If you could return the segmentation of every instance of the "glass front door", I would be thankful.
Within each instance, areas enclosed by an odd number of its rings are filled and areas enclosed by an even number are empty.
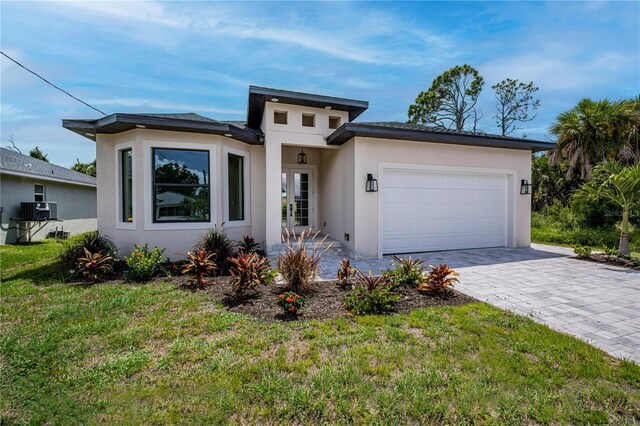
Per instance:
[[[282,172],[281,178],[282,198],[282,227],[298,232],[314,226],[312,219],[313,214],[312,183],[313,176],[312,170],[306,169],[287,169]]]

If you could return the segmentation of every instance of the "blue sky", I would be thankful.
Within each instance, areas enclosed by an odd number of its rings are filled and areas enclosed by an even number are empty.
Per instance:
[[[322,2],[108,2],[0,2],[2,50],[70,92],[106,112],[196,112],[216,119],[245,119],[249,84],[368,100],[371,108],[358,119],[362,121],[407,120],[407,109],[421,90],[426,90],[436,76],[452,66],[467,63],[477,68],[487,81],[479,102],[485,116],[480,128],[495,133],[493,93],[490,86],[507,77],[533,82],[540,87],[539,96],[542,103],[537,119],[523,125],[529,138],[545,139],[548,126],[559,113],[572,107],[583,97],[621,99],[640,93],[640,2],[445,2]],[[70,99],[2,57],[1,66],[1,145],[11,136],[24,153],[37,144],[56,163],[68,166],[95,158],[95,143],[61,128],[61,118],[97,118],[100,114]]]

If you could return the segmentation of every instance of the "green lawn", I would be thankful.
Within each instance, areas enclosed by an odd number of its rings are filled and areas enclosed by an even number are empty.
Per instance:
[[[640,423],[640,367],[632,362],[619,361],[578,340],[553,331],[530,320],[479,303],[462,307],[425,309],[407,315],[375,316],[320,322],[264,322],[227,312],[213,303],[204,292],[186,292],[162,282],[143,285],[113,284],[74,286],[57,281],[53,261],[41,259],[56,253],[55,242],[30,246],[2,246],[1,333],[0,423],[58,424],[213,423],[361,423],[394,424],[419,423],[495,424]]]

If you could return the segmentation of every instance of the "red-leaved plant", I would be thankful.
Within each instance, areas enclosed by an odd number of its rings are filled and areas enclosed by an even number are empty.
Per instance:
[[[430,266],[430,270],[426,275],[423,282],[419,284],[418,289],[417,290],[435,294],[442,295],[450,291],[456,283],[459,283],[459,279],[455,277],[460,275],[446,264],[442,264],[434,266]]]
[[[204,276],[213,274],[218,269],[214,260],[215,256],[215,253],[210,253],[203,249],[199,249],[194,252],[187,252],[187,262],[183,268],[181,273],[193,275],[193,277],[189,280],[191,284],[195,284],[196,289],[203,287],[207,284]]]

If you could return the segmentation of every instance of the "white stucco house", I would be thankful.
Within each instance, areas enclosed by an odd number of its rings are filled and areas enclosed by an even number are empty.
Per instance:
[[[41,240],[52,233],[57,236],[72,235],[97,229],[96,178],[7,149],[0,147],[0,244]]]
[[[530,245],[530,195],[526,194],[531,174],[531,152],[554,148],[554,143],[446,130],[395,122],[355,122],[369,105],[364,101],[250,86],[246,122],[220,121],[193,114],[114,114],[95,120],[63,119],[64,127],[97,142],[98,225],[126,253],[136,242],[165,247],[168,254],[185,253],[206,229],[222,223],[232,238],[250,235],[270,250],[280,245],[283,228],[319,230],[338,240],[349,255],[355,258],[377,258],[386,254],[501,246],[518,247]]]

